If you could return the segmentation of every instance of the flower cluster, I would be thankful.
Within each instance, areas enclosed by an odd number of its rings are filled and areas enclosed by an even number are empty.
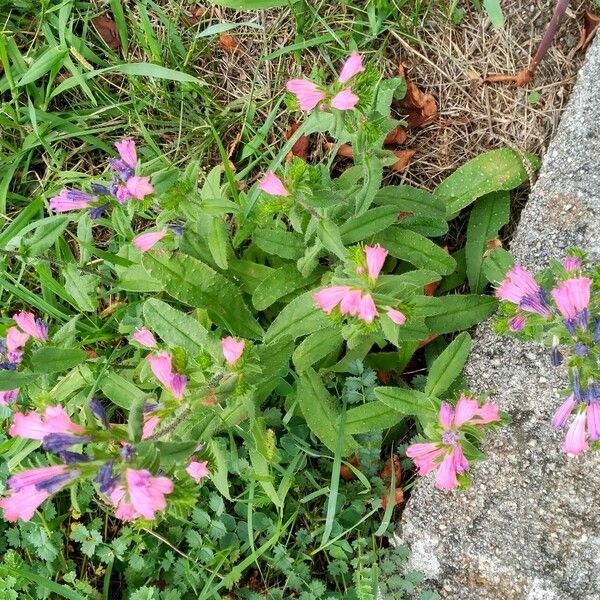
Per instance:
[[[499,422],[501,418],[497,406],[487,400],[483,405],[479,404],[478,400],[462,393],[454,409],[448,402],[442,402],[439,412],[439,423],[432,428],[431,441],[411,444],[407,449],[406,455],[414,460],[419,476],[424,476],[431,472],[436,471],[435,487],[441,489],[455,489],[459,484],[459,476],[464,476],[469,468],[469,462],[465,456],[462,444],[467,441],[469,429],[475,428],[480,429],[492,423]]]
[[[48,328],[46,324],[40,320],[36,318],[34,314],[30,312],[21,312],[13,315],[12,318],[17,325],[8,328],[4,339],[0,341],[0,369],[12,371],[16,370],[23,358],[24,349],[27,343],[30,339],[34,339],[45,344],[48,338]],[[16,388],[10,390],[0,391],[0,405],[6,405],[14,401],[18,395],[20,389]]]
[[[595,287],[594,273],[586,270],[583,259],[579,256],[569,256],[559,265],[554,265],[542,279],[553,283],[545,288],[538,283],[534,277],[518,264],[510,270],[496,292],[497,297],[505,302],[505,310],[512,315],[508,318],[508,330],[513,333],[540,338],[551,346],[550,361],[553,366],[559,366],[566,360],[570,375],[568,387],[565,391],[566,399],[554,414],[552,425],[556,428],[563,428],[572,416],[574,417],[569,427],[562,450],[570,455],[579,455],[589,448],[588,440],[593,442],[600,439],[600,392],[598,385],[600,374],[598,370],[600,351],[600,316],[594,294]]]
[[[119,204],[123,204],[132,199],[142,200],[147,196],[153,193],[154,189],[148,177],[136,175],[138,161],[136,147],[134,141],[126,139],[116,143],[115,146],[121,158],[110,158],[108,162],[114,173],[111,184],[107,185],[96,183],[91,184],[92,195],[76,189],[64,189],[56,196],[49,199],[49,208],[56,213],[85,209],[90,209],[90,215],[92,219],[100,218],[110,206],[109,198],[115,199]]]
[[[289,81],[287,85],[288,91],[294,94],[299,106],[302,111],[310,111],[319,105],[324,110],[330,107],[340,110],[353,110],[360,100],[348,84],[356,75],[364,70],[361,55],[353,51],[344,64],[340,72],[335,86],[331,89],[324,88],[309,80],[303,79],[294,79]]]
[[[379,245],[365,247],[361,263],[356,266],[356,273],[363,278],[367,289],[355,287],[351,285],[342,285],[326,287],[312,295],[317,304],[325,313],[330,314],[337,308],[340,314],[358,318],[366,323],[372,323],[380,314],[370,289],[375,285],[385,262],[388,252]],[[389,306],[380,307],[395,324],[400,325],[404,324],[406,320],[405,314],[396,308]]]

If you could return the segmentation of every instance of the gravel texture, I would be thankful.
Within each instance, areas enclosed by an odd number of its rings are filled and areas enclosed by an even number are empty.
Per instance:
[[[416,487],[399,527],[399,537],[413,548],[409,566],[423,572],[429,583],[444,598],[461,600],[600,600],[600,452],[590,452],[578,458],[570,458],[559,450],[565,432],[555,432],[550,426],[551,415],[558,405],[558,390],[565,385],[566,373],[550,367],[549,354],[537,346],[495,336],[488,321],[478,328],[466,372],[474,392],[489,392],[502,409],[510,412],[514,422],[500,433],[491,435],[485,449],[489,460],[474,466],[472,487],[463,493],[450,493],[434,490],[431,475]],[[600,258],[600,37],[590,49],[560,127],[546,155],[539,178],[526,205],[511,248],[518,261],[534,270],[544,267],[550,258],[560,258],[571,245],[584,248],[596,263]]]

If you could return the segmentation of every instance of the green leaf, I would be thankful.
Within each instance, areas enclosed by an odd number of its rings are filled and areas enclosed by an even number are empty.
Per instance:
[[[370,209],[361,215],[351,217],[342,224],[339,229],[341,236],[342,242],[347,245],[362,241],[386,229],[396,221],[398,216],[398,210],[393,206],[381,206]]]
[[[2,579],[6,578],[7,574],[20,580],[27,580],[36,585],[36,589],[41,592],[49,592],[67,600],[86,600],[86,596],[80,594],[65,585],[59,584],[46,577],[39,575],[34,572],[22,567],[14,567],[4,564],[0,566],[0,572]]]
[[[228,476],[228,464],[226,450],[223,446],[222,440],[213,438],[209,442],[209,448],[214,458],[215,468],[211,474],[211,481],[222,495],[229,500],[231,500],[229,489]]]
[[[62,233],[70,221],[70,217],[61,215],[49,217],[37,221],[37,226],[33,235],[25,241],[29,256],[37,256],[43,253],[50,248]]]
[[[398,227],[392,227],[376,236],[376,240],[389,251],[392,256],[406,261],[421,269],[431,270],[442,275],[452,274],[456,266],[454,259],[450,256],[438,245],[418,233]]]
[[[343,261],[346,260],[348,253],[342,241],[339,228],[331,221],[327,219],[320,219],[317,225],[317,235],[324,247]]]
[[[377,399],[396,411],[404,415],[417,417],[422,424],[426,423],[437,419],[438,405],[434,400],[425,394],[411,389],[395,387],[376,387],[374,391]]]
[[[347,411],[346,420],[346,432],[349,434],[357,434],[388,429],[400,422],[405,417],[400,413],[380,400],[376,400],[353,408]]]
[[[294,232],[290,232],[279,229],[256,229],[253,237],[254,241],[259,248],[269,254],[292,260],[297,260],[303,255],[305,248],[305,244],[301,235]]]
[[[269,327],[265,335],[265,343],[272,343],[287,338],[295,339],[326,327],[330,327],[330,322],[324,312],[318,309],[312,296],[312,292],[306,292],[293,300],[283,309]]]
[[[40,374],[34,373],[20,373],[12,371],[0,370],[0,391],[10,390],[24,386],[34,381],[40,377]]]
[[[33,353],[31,359],[33,371],[40,373],[53,373],[67,370],[80,364],[85,361],[88,357],[87,353],[83,350],[78,348],[58,348],[46,347],[38,350]]]
[[[142,401],[149,396],[128,380],[114,372],[109,372],[101,381],[99,387],[108,399],[118,406],[125,409],[129,409],[134,402]]]
[[[240,10],[250,10],[267,9],[290,6],[300,0],[210,0],[212,4],[229,8]]]
[[[17,88],[34,82],[43,76],[62,60],[67,55],[68,51],[64,46],[48,46],[48,48],[38,56],[19,80],[16,84]]]
[[[501,248],[498,248],[489,255],[483,260],[483,271],[486,278],[492,283],[500,283],[505,278],[507,271],[511,269],[514,265],[514,259],[510,253]]]
[[[127,75],[140,76],[181,82],[194,83],[205,86],[205,82],[193,76],[183,72],[164,67],[160,65],[149,63],[122,63],[99,71],[103,72],[110,71],[115,71]],[[91,72],[91,74],[98,72]]]
[[[502,9],[499,0],[483,0],[483,5],[492,23],[495,27],[499,29],[504,26],[504,17]]]
[[[440,397],[452,384],[461,373],[470,351],[471,343],[471,338],[467,332],[463,332],[455,338],[441,354],[436,359],[430,367],[424,394],[431,396]]]
[[[481,322],[494,312],[498,304],[497,300],[493,297],[476,295],[453,295],[434,298],[439,313],[425,319],[431,333],[441,334],[468,329]]]
[[[225,223],[222,219],[215,217],[212,221],[211,227],[207,239],[210,251],[213,258],[218,267],[225,270],[228,268],[228,259],[229,235],[227,227]]]
[[[183,255],[148,252],[144,255],[143,265],[153,277],[162,283],[166,292],[174,298],[192,307],[206,309],[211,319],[223,326],[234,335],[252,339],[262,338],[263,330],[246,305],[238,288],[226,278],[195,258]]]
[[[528,174],[523,164],[523,158],[513,150],[504,148],[484,153],[474,158],[458,169],[441,183],[435,191],[435,196],[445,204],[447,217],[452,218],[461,210],[482,196],[495,191],[510,190],[515,188],[527,180]],[[525,160],[529,161],[532,168],[537,168],[539,161],[535,156],[529,155]]]
[[[296,348],[292,356],[295,367],[298,372],[302,372],[337,349],[341,347],[343,339],[339,328],[329,327],[314,332],[304,339]]]
[[[195,358],[205,350],[215,358],[221,359],[221,355],[215,344],[211,339],[208,332],[197,320],[164,302],[154,298],[150,298],[143,304],[143,313],[146,325],[160,337],[168,346],[184,348],[190,356]]]
[[[486,281],[482,270],[482,263],[487,252],[488,242],[496,238],[500,229],[510,220],[510,196],[508,192],[502,191],[489,194],[481,198],[474,204],[469,217],[465,250],[467,272],[471,293],[482,293],[486,285]]]
[[[362,163],[360,166],[362,170],[363,180],[363,186],[355,195],[356,214],[359,215],[367,211],[381,186],[383,175],[383,166],[380,159],[373,155],[365,155]]]
[[[303,416],[311,430],[323,444],[333,452],[335,452],[339,429],[338,424],[338,419],[340,415],[340,407],[326,389],[318,374],[313,369],[309,369],[300,376],[297,389],[297,397]],[[344,438],[343,456],[348,456],[357,450],[358,446],[354,439],[347,432]]]
[[[252,298],[253,306],[258,310],[264,310],[281,298],[309,284],[312,279],[308,280],[300,274],[295,265],[292,264],[281,267],[270,272],[254,291]]]
[[[142,396],[139,396],[133,399],[129,408],[128,429],[129,436],[131,441],[139,442],[141,439],[144,417],[144,407],[146,399],[146,395]]]
[[[267,461],[259,452],[254,449],[249,449],[249,454],[254,474],[259,483],[269,498],[275,506],[281,508],[283,504],[273,484],[273,478]]]
[[[74,301],[76,307],[80,310],[86,312],[95,312],[98,303],[98,300],[95,294],[95,287],[99,278],[90,274],[82,275],[75,264],[69,262],[62,270],[64,278],[64,289]]]
[[[407,185],[400,185],[398,186],[386,186],[380,189],[374,198],[374,203],[380,205],[395,207],[397,214],[402,212],[420,216],[445,218],[446,214],[446,208],[444,203],[434,195],[424,190]]]

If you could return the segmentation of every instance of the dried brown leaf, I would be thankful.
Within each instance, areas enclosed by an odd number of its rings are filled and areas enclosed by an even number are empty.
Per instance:
[[[108,13],[104,13],[92,19],[91,21],[98,34],[104,41],[111,50],[115,51],[120,48],[120,40],[118,36],[116,25]]]
[[[593,38],[600,24],[600,16],[593,14],[587,9],[584,16],[584,22],[583,27],[580,33],[580,39],[578,44],[575,49],[575,52],[585,49]]]
[[[222,49],[226,52],[233,53],[241,51],[241,45],[235,37],[228,33],[221,33],[219,37],[219,44]]]
[[[419,87],[407,77],[405,65],[401,64],[399,69],[400,75],[405,78],[407,88],[405,96],[400,103],[400,111],[407,115],[407,128],[422,127],[434,121],[437,116],[437,104],[435,98],[430,94],[425,93],[419,89]]]
[[[413,156],[416,154],[417,150],[415,149],[406,149],[402,150],[396,150],[392,152],[398,159],[398,161],[389,167],[394,170],[401,171],[405,170],[408,166]]]
[[[287,157],[287,160],[291,160],[295,156],[300,158],[305,161],[308,159],[309,143],[309,137],[303,134],[294,145]],[[292,122],[285,135],[287,141],[290,139],[300,126],[300,124],[296,122]]]

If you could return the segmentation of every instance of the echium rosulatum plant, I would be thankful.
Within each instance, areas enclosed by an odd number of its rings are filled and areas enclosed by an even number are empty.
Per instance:
[[[248,350],[245,341],[228,336],[221,340],[218,360],[205,357],[203,367],[188,373],[195,381],[189,386],[189,377],[174,366],[178,362],[167,348],[162,348],[151,331],[143,326],[131,334],[131,342],[143,353],[152,375],[164,387],[159,402],[152,402],[150,395],[139,407],[139,428],[134,432],[131,415],[136,409],[131,407],[129,424],[110,423],[107,402],[94,397],[89,401],[89,416],[86,427],[75,422],[62,405],[47,405],[40,410],[21,411],[15,402],[19,389],[3,392],[2,403],[14,407],[9,433],[10,437],[40,441],[44,450],[52,456],[51,465],[23,471],[9,476],[7,494],[0,502],[6,520],[30,520],[38,506],[58,491],[82,479],[90,479],[105,502],[113,507],[115,516],[123,520],[154,519],[156,514],[165,510],[171,494],[176,495],[176,486],[200,482],[210,475],[208,464],[211,454],[198,442],[184,443],[187,459],[181,458],[168,473],[147,464],[147,444],[169,438],[169,434],[198,406],[210,404],[224,386],[230,394],[244,385],[242,367]],[[18,313],[13,317],[17,325],[8,329],[3,345],[6,360],[1,368],[12,369],[19,365],[25,344],[32,338],[43,344],[48,340],[48,328],[31,313]]]
[[[580,455],[591,446],[598,448],[600,437],[600,296],[599,289],[600,277],[597,268],[590,268],[582,252],[575,250],[563,262],[553,261],[547,269],[535,277],[519,264],[509,270],[496,292],[497,297],[504,301],[503,306],[506,316],[498,321],[498,329],[502,332],[509,332],[523,339],[542,341],[550,350],[550,361],[555,368],[564,363],[567,369],[569,379],[567,388],[563,391],[565,398],[553,416],[552,426],[556,428],[568,427],[562,450],[570,455]]]

